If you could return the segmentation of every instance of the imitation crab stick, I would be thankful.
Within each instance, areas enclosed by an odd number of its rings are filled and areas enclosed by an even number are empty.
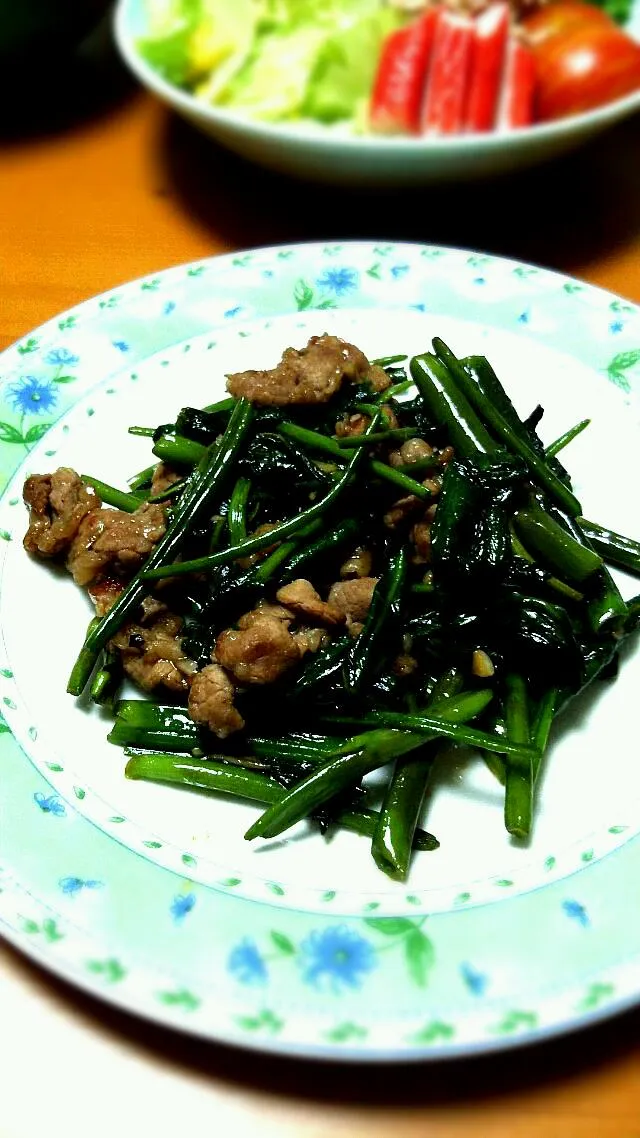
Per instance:
[[[530,125],[533,121],[536,78],[536,69],[535,58],[531,50],[514,38],[508,44],[502,87],[502,91],[495,125],[497,130],[507,130]]]
[[[502,79],[510,20],[509,7],[505,2],[494,3],[475,20],[475,35],[472,47],[468,96],[464,124],[465,130],[473,132],[489,131],[494,127]]]
[[[415,134],[419,133],[426,74],[433,41],[437,15],[435,9],[430,9],[414,23],[391,34],[383,45],[370,104],[370,126],[376,133],[406,133]]]
[[[443,9],[438,9],[422,124],[423,133],[435,135],[458,133],[463,129],[470,74],[471,54],[475,36],[474,22],[471,18]]]

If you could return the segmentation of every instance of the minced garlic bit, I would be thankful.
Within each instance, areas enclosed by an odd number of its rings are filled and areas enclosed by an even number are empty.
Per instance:
[[[476,649],[473,653],[471,670],[473,675],[482,678],[487,678],[493,675],[495,671],[493,663],[489,655],[483,649]]]

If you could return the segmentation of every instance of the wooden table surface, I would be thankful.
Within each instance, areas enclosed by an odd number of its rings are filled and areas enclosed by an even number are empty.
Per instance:
[[[131,85],[103,43],[95,53],[52,72],[49,97],[32,104],[3,100],[0,159],[0,348],[67,307],[137,276],[202,256],[264,244],[313,239],[370,238],[428,241],[505,254],[565,271],[640,302],[640,116],[618,127],[580,153],[543,168],[497,182],[401,194],[366,194],[297,185],[246,166],[191,131]],[[44,1132],[74,1138],[136,1134],[172,1138],[186,1128],[194,1136],[284,1138],[447,1138],[475,1134],[490,1138],[638,1138],[640,1134],[640,1013],[632,1013],[586,1033],[491,1059],[382,1070],[264,1058],[179,1037],[111,1010],[40,972],[7,947],[0,947],[0,1138],[31,1138]]]

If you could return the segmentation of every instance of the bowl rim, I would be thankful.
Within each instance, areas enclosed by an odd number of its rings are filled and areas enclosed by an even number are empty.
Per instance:
[[[472,133],[438,137],[391,135],[342,135],[321,124],[302,119],[294,122],[272,122],[259,119],[207,103],[166,80],[146,62],[139,52],[130,22],[134,6],[141,0],[117,0],[113,18],[115,40],[124,60],[139,81],[165,102],[193,117],[199,117],[228,130],[274,142],[296,143],[329,151],[358,149],[363,155],[388,154],[424,154],[478,152],[490,152],[504,147],[548,142],[606,127],[640,110],[640,89],[595,109],[565,118],[518,128],[505,132]]]

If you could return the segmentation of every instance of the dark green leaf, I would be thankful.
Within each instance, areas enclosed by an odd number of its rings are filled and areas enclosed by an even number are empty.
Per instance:
[[[66,384],[74,382],[77,376],[69,375],[60,375],[55,377],[54,378],[54,382],[58,384]]]

